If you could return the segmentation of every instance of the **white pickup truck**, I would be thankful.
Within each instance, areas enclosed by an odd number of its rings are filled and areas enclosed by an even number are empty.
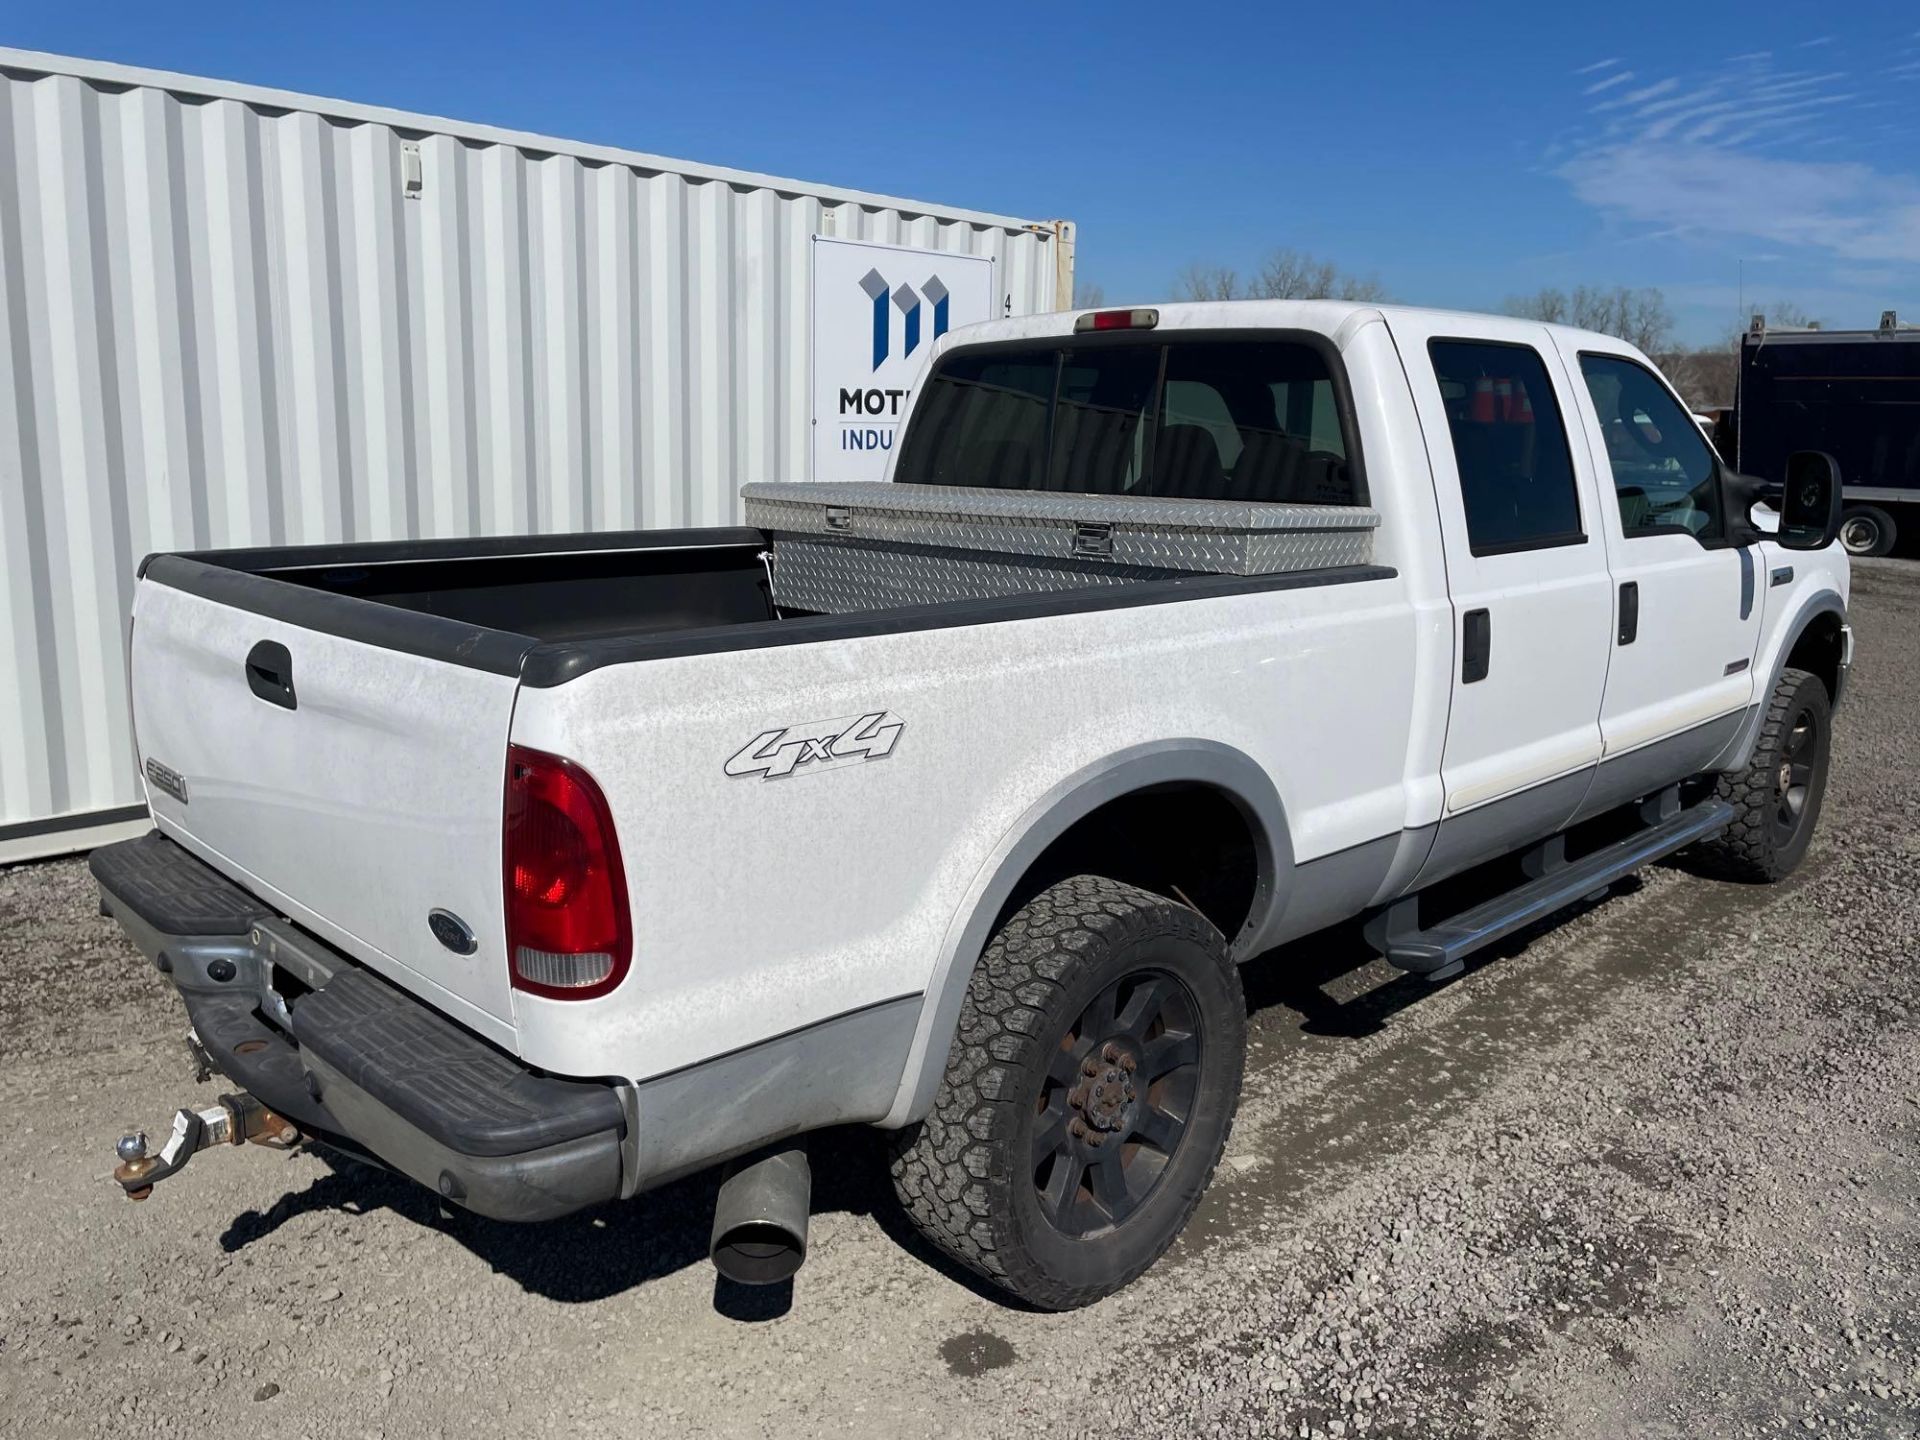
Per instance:
[[[152,555],[141,567],[131,631],[134,717],[156,834],[93,855],[105,907],[182,993],[202,1061],[237,1087],[214,1107],[181,1109],[163,1149],[126,1136],[115,1177],[138,1198],[215,1142],[320,1143],[368,1156],[481,1214],[532,1221],[614,1199],[731,1159],[715,1220],[715,1260],[740,1280],[784,1278],[805,1253],[808,1131],[855,1122],[889,1128],[899,1201],[934,1244],[1033,1305],[1084,1305],[1138,1276],[1182,1229],[1222,1154],[1242,1080],[1245,1023],[1238,964],[1351,916],[1393,965],[1445,979],[1474,951],[1680,849],[1733,879],[1775,880],[1799,863],[1816,820],[1851,644],[1833,462],[1797,456],[1775,516],[1718,458],[1648,360],[1616,339],[1522,320],[1348,303],[1187,304],[995,322],[943,336],[910,403],[888,486],[749,487],[749,528]]]

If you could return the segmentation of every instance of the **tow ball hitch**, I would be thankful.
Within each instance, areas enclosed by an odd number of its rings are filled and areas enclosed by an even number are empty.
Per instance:
[[[181,1108],[173,1118],[171,1135],[157,1155],[150,1153],[145,1132],[135,1132],[122,1137],[115,1146],[120,1161],[112,1175],[132,1201],[146,1200],[155,1184],[180,1172],[198,1151],[217,1145],[239,1145],[250,1142],[283,1149],[292,1147],[301,1139],[297,1127],[250,1096],[244,1093],[222,1095],[217,1105],[196,1110]]]

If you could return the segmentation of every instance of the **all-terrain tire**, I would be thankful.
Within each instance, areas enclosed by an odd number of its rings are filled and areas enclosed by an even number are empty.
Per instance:
[[[1799,865],[1811,841],[1826,787],[1831,741],[1831,701],[1823,680],[1809,672],[1787,667],[1774,686],[1747,768],[1720,776],[1717,795],[1736,806],[1735,820],[1720,835],[1689,852],[1703,870],[1724,878],[1765,884],[1783,879]]]
[[[1224,1151],[1240,1089],[1245,1047],[1245,1007],[1238,972],[1218,931],[1188,906],[1100,876],[1062,880],[1027,903],[992,939],[973,972],[932,1112],[896,1139],[891,1169],[896,1193],[914,1227],[944,1253],[1033,1306],[1061,1311],[1091,1303],[1131,1282],[1161,1255],[1186,1224]],[[1185,1110],[1176,1136],[1169,1141],[1170,1115]],[[1155,1005],[1158,1019],[1143,1024],[1138,1016]],[[1164,1071],[1177,1054],[1194,1057]]]

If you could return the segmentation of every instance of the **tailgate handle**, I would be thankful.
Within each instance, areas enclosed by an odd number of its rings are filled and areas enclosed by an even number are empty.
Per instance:
[[[256,696],[268,702],[290,710],[298,708],[293,681],[291,655],[286,646],[278,642],[265,640],[257,643],[248,654],[245,667],[249,687]]]

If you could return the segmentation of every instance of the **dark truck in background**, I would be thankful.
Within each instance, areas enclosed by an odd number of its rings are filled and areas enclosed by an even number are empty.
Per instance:
[[[1901,534],[1920,539],[1920,326],[1901,326],[1890,310],[1876,330],[1768,330],[1759,316],[1741,341],[1732,443],[1715,436],[1737,471],[1777,483],[1783,479],[1788,455],[1796,450],[1820,450],[1835,456],[1844,479],[1841,542],[1855,556],[1884,556],[1893,550]]]

